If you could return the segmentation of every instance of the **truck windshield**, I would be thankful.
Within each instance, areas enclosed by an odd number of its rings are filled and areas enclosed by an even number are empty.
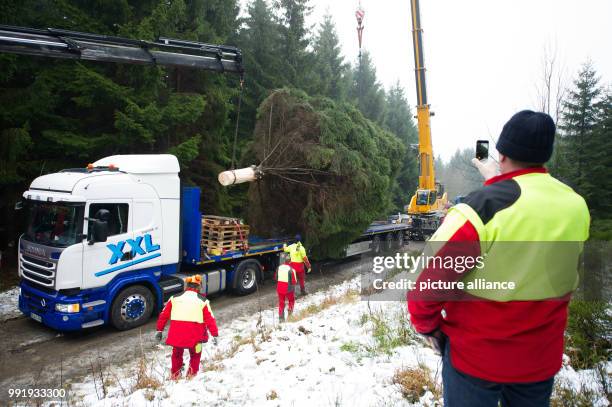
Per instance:
[[[84,204],[50,203],[27,200],[27,227],[24,237],[26,240],[43,245],[58,246],[65,247],[82,241]]]

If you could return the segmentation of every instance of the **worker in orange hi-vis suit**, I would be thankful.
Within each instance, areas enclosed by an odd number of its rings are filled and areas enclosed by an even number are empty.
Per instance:
[[[307,256],[306,250],[300,241],[301,237],[302,236],[298,235],[296,237],[297,242],[290,245],[284,247],[284,251],[289,253],[291,262],[290,264],[292,268],[296,271],[299,282],[300,288],[300,294],[303,295],[307,294],[305,287],[305,274],[310,273],[311,269],[311,265]]]
[[[178,379],[183,365],[183,354],[185,349],[189,349],[190,361],[187,377],[192,377],[196,375],[199,369],[202,347],[202,343],[208,342],[208,330],[213,337],[213,344],[217,345],[218,328],[208,300],[200,294],[201,276],[196,275],[185,278],[186,288],[184,292],[170,298],[160,315],[157,324],[156,340],[161,341],[164,328],[168,320],[170,320],[170,327],[166,341],[167,345],[173,346],[171,373],[171,379]]]
[[[297,278],[296,271],[289,264],[283,264],[278,267],[275,278],[277,282],[277,291],[279,302],[279,319],[281,323],[285,321],[284,309],[285,307],[285,300],[288,299],[288,316],[291,316],[293,311],[295,301],[294,288],[297,283]]]

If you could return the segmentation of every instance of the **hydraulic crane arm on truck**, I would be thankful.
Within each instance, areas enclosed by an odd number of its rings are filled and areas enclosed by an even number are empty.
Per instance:
[[[435,180],[434,159],[430,123],[431,114],[427,98],[426,81],[426,71],[424,63],[421,22],[420,17],[419,0],[411,0],[412,32],[415,67],[415,76],[417,96],[417,107],[419,162],[419,179],[418,188],[408,207],[408,213],[411,217],[411,237],[419,240],[431,235],[438,227],[443,216],[447,198],[442,185]]]
[[[241,51],[236,47],[164,38],[160,38],[156,41],[137,40],[119,37],[70,31],[52,28],[37,29],[0,25],[0,52],[38,56],[120,63],[185,67],[222,72],[239,73],[243,72]]]
[[[66,170],[37,177],[23,195],[28,221],[25,233],[20,237],[18,263],[20,279],[19,309],[27,316],[60,331],[78,330],[108,324],[120,329],[128,329],[143,324],[171,295],[182,291],[184,273],[202,273],[204,294],[212,294],[228,288],[242,295],[254,292],[265,271],[274,270],[287,240],[249,238],[248,244],[240,248],[210,255],[201,249],[205,244],[202,234],[199,187],[181,188],[179,161],[173,155],[119,155],[101,159],[86,167]],[[162,38],[154,42],[53,29],[42,30],[0,25],[0,52],[61,58],[120,63],[184,67],[220,72],[243,73],[241,52],[234,47]]]

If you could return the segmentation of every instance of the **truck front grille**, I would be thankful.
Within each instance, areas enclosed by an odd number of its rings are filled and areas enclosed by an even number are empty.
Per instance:
[[[30,281],[45,287],[53,288],[54,287],[56,271],[56,263],[55,263],[42,259],[35,258],[27,255],[20,255],[20,270],[23,277],[24,278]]]

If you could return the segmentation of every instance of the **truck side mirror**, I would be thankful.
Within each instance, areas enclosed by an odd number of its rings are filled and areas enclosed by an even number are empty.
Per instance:
[[[95,219],[90,219],[90,227],[92,228],[92,232],[90,236],[89,244],[91,245],[97,242],[106,242],[109,234],[108,227],[108,219],[110,215],[109,211],[105,209],[100,209],[96,214]]]
[[[92,237],[93,243],[98,242],[106,242],[108,235],[108,222],[96,219],[93,224],[93,230]]]

